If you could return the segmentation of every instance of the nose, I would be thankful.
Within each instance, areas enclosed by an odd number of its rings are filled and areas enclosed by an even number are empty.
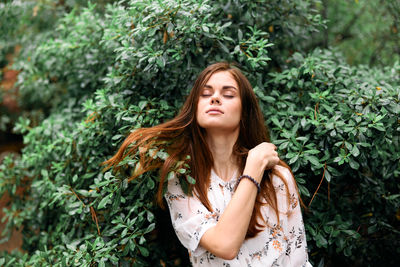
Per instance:
[[[220,104],[221,103],[218,95],[214,94],[211,99],[211,104]]]

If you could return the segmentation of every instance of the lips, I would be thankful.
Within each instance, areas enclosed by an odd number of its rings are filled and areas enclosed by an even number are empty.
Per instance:
[[[224,114],[222,111],[216,108],[213,108],[208,110],[205,112],[208,114]]]

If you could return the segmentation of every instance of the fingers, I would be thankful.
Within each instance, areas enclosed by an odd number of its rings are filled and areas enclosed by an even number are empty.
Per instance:
[[[278,164],[280,160],[277,152],[277,148],[275,144],[264,142],[267,144],[269,151],[266,152],[265,158],[267,161],[266,166],[265,164],[265,169],[269,169],[273,168],[276,164]]]
[[[270,169],[274,167],[275,165],[279,163],[280,160],[279,157],[278,153],[274,150],[270,153],[272,154],[268,157],[268,163],[266,165],[266,169]]]
[[[277,148],[273,143],[263,142],[253,148],[249,150],[248,155],[246,161],[245,170],[247,174],[249,174],[256,179],[261,180],[262,178],[262,174],[264,170],[273,168],[277,164],[279,163],[279,157],[277,152]]]
[[[254,161],[260,161],[260,165],[265,169],[269,169],[274,167],[279,161],[280,160],[277,152],[277,148],[274,144],[266,142],[263,142],[258,145],[249,151],[249,155],[248,159],[253,162]]]
[[[278,148],[272,143],[267,142],[263,142],[261,143],[252,149],[256,150],[258,149],[269,150],[275,150]]]

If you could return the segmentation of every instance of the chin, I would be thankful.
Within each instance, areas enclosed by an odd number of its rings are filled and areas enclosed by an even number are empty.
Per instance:
[[[215,130],[229,132],[233,132],[240,127],[237,125],[229,125],[217,123],[205,123],[203,124],[199,124],[200,127],[205,129],[208,130]]]

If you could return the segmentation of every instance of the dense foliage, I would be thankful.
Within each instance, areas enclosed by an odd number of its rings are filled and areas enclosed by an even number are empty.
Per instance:
[[[400,175],[400,120],[400,66],[398,62],[382,69],[348,65],[339,51],[315,49],[308,53],[313,42],[308,37],[324,29],[325,22],[318,13],[319,1],[227,1],[171,0],[161,1],[142,0],[83,6],[83,1],[66,1],[75,4],[53,5],[49,2],[9,1],[0,7],[0,26],[9,23],[3,15],[12,10],[17,18],[13,33],[5,32],[23,47],[13,67],[21,71],[17,85],[22,113],[15,125],[15,131],[23,134],[25,146],[19,158],[7,157],[0,166],[0,195],[7,193],[13,198],[9,208],[5,209],[8,231],[14,227],[23,228],[25,253],[17,252],[0,256],[0,265],[9,266],[131,266],[184,266],[188,264],[186,252],[178,243],[169,222],[168,213],[155,206],[154,196],[158,183],[158,173],[147,173],[129,183],[127,173],[103,172],[100,163],[114,154],[126,135],[135,128],[151,126],[170,119],[176,114],[199,71],[212,62],[222,60],[237,61],[253,85],[272,135],[273,142],[278,145],[281,157],[293,168],[304,202],[310,207],[304,214],[310,257],[315,266],[331,266],[341,264],[360,266],[394,266],[400,249],[399,220],[400,199],[398,179]],[[19,37],[27,26],[33,33],[30,41]],[[132,156],[123,163],[135,168],[138,159]],[[51,25],[38,23],[51,16]],[[2,53],[13,44],[1,45]],[[18,24],[23,19],[37,23]],[[166,154],[160,153],[152,156],[163,159]]]
[[[334,46],[342,51],[348,62],[355,64],[367,64],[371,66],[376,65],[382,66],[391,65],[395,62],[400,60],[399,32],[400,24],[400,2],[396,0],[376,1],[361,1],[357,0],[353,1],[341,0],[323,0],[318,8],[323,19],[327,21],[326,26],[321,34],[315,36],[314,44],[325,47]]]

